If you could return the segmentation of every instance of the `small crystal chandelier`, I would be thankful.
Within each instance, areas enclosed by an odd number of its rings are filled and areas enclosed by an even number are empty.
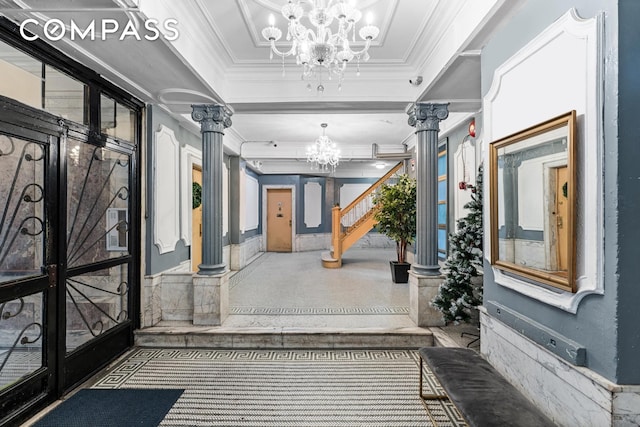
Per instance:
[[[365,42],[365,46],[360,50],[354,50],[350,47],[350,43],[356,43],[356,25],[362,17],[362,13],[354,6],[355,0],[306,0],[312,5],[312,9],[307,13],[307,19],[315,27],[315,31],[304,26],[300,21],[305,13],[300,0],[289,0],[287,4],[283,7],[281,13],[288,21],[288,29],[286,40],[292,43],[291,48],[285,52],[279,51],[275,44],[282,36],[282,31],[275,26],[275,19],[273,15],[269,15],[269,26],[262,30],[262,36],[272,44],[270,56],[273,60],[273,52],[282,58],[284,75],[284,57],[295,55],[297,64],[303,66],[302,75],[302,80],[316,78],[318,82],[317,91],[320,95],[324,90],[322,83],[322,70],[327,69],[329,80],[335,74],[338,79],[338,89],[341,89],[345,70],[349,62],[355,59],[357,63],[357,75],[359,75],[359,65],[361,60],[366,62],[370,58],[368,51],[372,40],[378,36],[380,30],[375,26],[371,25],[372,18],[370,13],[367,17],[367,24],[359,29],[359,35]],[[338,24],[337,31],[333,32],[330,27],[335,18]],[[306,88],[312,89],[309,83]],[[351,42],[349,36],[351,32]]]
[[[324,134],[328,123],[322,123],[321,126],[323,128],[322,135],[318,137],[314,144],[308,146],[306,156],[307,154],[307,162],[311,162],[316,169],[319,169],[323,172],[329,172],[334,173],[340,158],[340,150],[338,150],[335,143],[328,137]]]

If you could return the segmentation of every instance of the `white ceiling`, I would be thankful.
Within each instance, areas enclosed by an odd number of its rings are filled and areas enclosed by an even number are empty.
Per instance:
[[[341,92],[336,81],[323,80],[324,94],[318,95],[314,89],[318,82],[302,81],[294,58],[285,58],[284,68],[280,58],[269,59],[269,45],[260,35],[270,12],[277,16],[276,25],[286,33],[286,21],[279,12],[286,0],[0,0],[0,12],[17,22],[34,17],[42,22],[49,18],[59,18],[66,23],[73,19],[79,24],[104,18],[118,19],[123,26],[129,19],[176,19],[180,36],[174,41],[119,40],[117,35],[101,40],[63,40],[52,43],[60,50],[92,68],[147,102],[158,104],[194,129],[196,125],[189,118],[192,103],[225,102],[234,108],[233,124],[225,136],[226,149],[247,159],[262,162],[263,173],[308,173],[309,169],[303,160],[305,148],[321,134],[320,123],[328,123],[327,135],[339,145],[344,159],[336,172],[337,176],[375,176],[383,172],[372,167],[372,145],[377,144],[380,152],[400,152],[413,145],[413,129],[409,127],[404,109],[411,101],[449,102],[452,115],[440,126],[444,131],[480,109],[480,50],[494,29],[520,4],[520,0],[358,0],[356,4],[364,13],[371,12],[381,32],[370,48],[370,61],[360,64],[360,76],[355,75],[356,64],[349,64]],[[408,82],[419,74],[424,82],[416,87]],[[287,47],[280,41],[281,51]],[[310,83],[314,90],[305,88]]]

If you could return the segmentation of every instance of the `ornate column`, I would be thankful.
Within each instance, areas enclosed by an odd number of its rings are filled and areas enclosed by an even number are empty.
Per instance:
[[[417,103],[409,105],[406,111],[409,116],[408,124],[416,128],[417,141],[416,145],[417,213],[416,224],[417,228],[416,243],[416,254],[411,268],[416,274],[426,276],[440,276],[440,271],[438,260],[438,222],[437,217],[438,195],[438,145],[439,123],[448,117],[448,104]]]
[[[192,105],[192,118],[201,124],[203,154],[202,163],[203,174],[202,197],[202,263],[198,267],[198,275],[216,275],[224,272],[226,267],[223,261],[223,186],[223,130],[232,124],[230,117],[234,113],[229,107],[215,104],[208,104],[204,105]]]
[[[448,117],[448,104],[417,103],[409,105],[406,111],[409,116],[409,125],[416,127],[416,177],[417,181],[416,220],[416,252],[409,276],[409,316],[417,326],[438,326],[444,324],[443,318],[440,312],[431,305],[443,280],[438,263],[437,223],[437,194],[438,178],[437,171],[439,122]]]

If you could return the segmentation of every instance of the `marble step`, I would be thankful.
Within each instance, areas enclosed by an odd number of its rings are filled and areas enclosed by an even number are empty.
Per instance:
[[[349,328],[325,327],[241,327],[178,325],[165,324],[135,331],[135,345],[139,347],[207,348],[252,349],[287,349],[321,348],[334,349],[338,348],[351,349],[355,348],[380,349],[416,349],[421,347],[434,345],[434,335],[429,329],[414,327],[371,327]]]

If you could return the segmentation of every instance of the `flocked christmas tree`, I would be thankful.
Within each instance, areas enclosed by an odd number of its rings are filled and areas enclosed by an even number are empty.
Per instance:
[[[475,285],[472,279],[479,276],[479,270],[482,265],[483,223],[483,190],[482,186],[483,172],[483,167],[479,166],[476,184],[472,189],[471,201],[463,206],[469,210],[467,216],[457,221],[457,231],[449,235],[450,254],[445,262],[444,274],[446,278],[439,288],[439,293],[431,303],[442,313],[447,323],[469,322],[471,315],[471,310],[481,304],[481,285]]]

